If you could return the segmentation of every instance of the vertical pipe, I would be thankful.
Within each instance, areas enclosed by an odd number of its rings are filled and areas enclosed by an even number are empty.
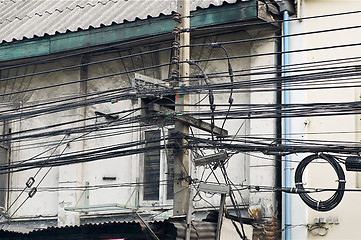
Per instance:
[[[282,78],[282,39],[278,38],[277,41],[277,50],[276,48],[277,56],[277,79],[280,79],[277,83],[276,87],[277,91],[276,96],[277,109],[276,128],[276,134],[277,144],[282,145],[282,118],[281,114],[282,106],[282,82],[280,81]],[[275,185],[278,189],[282,188],[283,183],[282,180],[283,173],[282,164],[283,157],[280,154],[275,157],[276,162],[275,165],[276,170],[275,179]],[[278,221],[278,229],[282,229],[282,223],[283,216],[282,212],[283,204],[283,195],[281,191],[277,191],[276,194],[277,209],[277,213],[276,217]],[[277,35],[282,35],[281,30]],[[279,236],[283,235],[280,232]]]
[[[283,13],[283,37],[282,35],[283,43],[283,59],[282,57],[283,63],[283,68],[284,88],[283,104],[290,104],[290,96],[289,85],[287,82],[287,78],[289,75],[288,71],[289,67],[290,60],[289,53],[289,37],[287,37],[289,34],[289,13],[286,9]],[[291,197],[289,193],[285,193],[284,198],[284,212],[285,236],[285,240],[291,240],[291,228],[289,228],[291,221]],[[291,167],[290,156],[286,155],[284,159],[284,185],[286,188],[291,187]],[[284,143],[285,145],[289,144],[290,124],[290,118],[286,117],[284,119]]]

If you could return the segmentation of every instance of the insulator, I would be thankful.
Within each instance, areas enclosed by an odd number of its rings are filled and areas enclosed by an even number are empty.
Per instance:
[[[179,49],[179,42],[174,41],[173,43],[172,41],[172,48],[175,49]]]
[[[173,32],[171,33],[175,34],[179,34],[180,33],[180,29],[178,27],[174,27],[173,30]]]
[[[172,58],[172,62],[171,60],[172,64],[176,64],[179,63],[179,57],[175,56],[173,56]]]
[[[177,12],[176,11],[173,15],[173,20],[179,23],[181,23],[182,19],[181,14]]]
[[[172,78],[178,78],[179,74],[180,73],[176,70],[173,70],[172,73]]]

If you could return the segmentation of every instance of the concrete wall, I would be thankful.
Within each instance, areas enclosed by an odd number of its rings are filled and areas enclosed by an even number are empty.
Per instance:
[[[328,212],[318,212],[312,210],[294,197],[292,209],[293,221],[292,239],[359,239],[358,218],[361,212],[358,202],[359,192],[346,192],[342,201],[335,209]],[[358,132],[360,128],[360,115],[347,115],[346,116],[310,117],[304,120],[305,139],[312,140],[319,140],[360,142],[360,136]],[[291,38],[291,49],[313,48],[354,43],[360,43],[360,28],[319,34],[313,34]],[[341,88],[314,90],[291,95],[300,103],[305,102],[311,103],[320,102],[345,102],[359,101],[360,93],[360,88]],[[360,14],[350,14],[334,17],[316,18],[292,23],[291,28],[295,32],[306,32],[358,25]],[[303,2],[301,13],[303,17],[354,11],[360,9],[361,5],[359,1],[308,0]],[[345,58],[358,57],[361,47],[350,47],[336,48],[325,50],[304,52],[302,56],[298,53],[291,56],[296,62],[305,60],[309,62]],[[336,176],[333,169],[325,164],[313,164],[308,168],[305,181],[309,187],[321,187],[333,188],[337,187]],[[338,219],[339,224],[326,224],[327,231],[320,229],[307,233],[305,224],[313,224],[315,218],[323,217],[326,221],[330,218],[334,220]],[[359,179],[357,173],[345,171],[346,177],[346,188],[358,188],[357,180]],[[312,198],[325,200],[331,195],[327,194],[313,194]],[[356,61],[343,64],[344,65],[360,64]],[[297,125],[302,126],[301,122],[293,122]],[[328,234],[321,237],[324,233]]]
[[[82,219],[112,216],[128,212],[127,209],[112,209],[102,212],[79,213],[63,210],[67,207],[107,204],[122,204],[132,208],[140,204],[140,208],[148,211],[157,208],[170,209],[169,202],[150,203],[142,202],[142,188],[132,187],[116,187],[85,191],[67,189],[87,185],[92,185],[135,183],[142,180],[143,156],[130,156],[57,167],[50,170],[39,187],[61,187],[63,191],[43,191],[39,188],[39,192],[25,203],[16,213],[13,220],[42,219],[56,219],[59,226],[78,224]],[[74,81],[87,77],[91,78],[169,62],[170,50],[88,66],[86,70],[79,68],[1,82],[1,93],[12,92]],[[102,117],[96,117],[95,112],[114,113],[139,107],[141,102],[137,100],[126,100],[113,104],[107,98],[107,102],[31,118],[23,118],[12,123],[15,132],[80,119],[92,118],[84,122],[74,123],[70,127],[80,127],[107,121]],[[81,94],[128,87],[133,74],[123,74],[89,81],[85,84],[79,83],[3,97],[2,102],[23,107],[46,100]],[[274,185],[274,158],[264,161],[255,156],[240,153],[233,156],[227,165],[227,171],[234,184],[247,184]],[[87,61],[92,62],[170,46],[168,42],[133,48],[91,54],[82,58],[74,57],[43,64],[38,64],[1,72],[2,78],[74,65]],[[54,154],[67,153],[93,149],[142,139],[145,128],[135,124],[129,124],[128,127],[136,127],[139,131],[125,134],[98,138],[102,135],[122,130],[115,125],[113,130],[109,131],[105,128],[98,129],[86,135],[89,139],[74,141],[56,148]],[[12,161],[26,160],[48,149],[43,143],[65,142],[83,135],[81,134],[62,135],[12,142],[13,148]],[[237,133],[243,138],[250,134],[265,134],[272,138],[275,134],[275,119],[264,121],[253,121],[242,119],[226,121],[225,126],[231,136]],[[261,205],[265,216],[270,217],[275,214],[274,193],[250,193],[246,189],[236,193],[236,200],[241,205]],[[237,56],[276,51],[276,41],[260,41],[248,43],[224,45],[231,56]],[[193,40],[194,43],[204,43],[228,41],[266,36],[272,36],[272,31],[256,31],[248,32],[240,31],[219,36],[199,37]],[[266,65],[274,67],[276,63],[275,54],[264,57],[232,59],[233,71],[244,71]],[[275,103],[275,92],[263,93],[233,93],[234,103]],[[222,49],[205,46],[192,48],[192,59],[202,59],[226,57]],[[27,179],[37,173],[38,168],[11,174],[11,188],[23,188]],[[227,62],[223,60],[199,63],[206,73],[227,72]],[[201,194],[207,201],[196,198],[195,207],[201,209],[219,206],[219,197]],[[168,78],[168,66],[147,70],[138,73],[161,79]],[[192,176],[204,181],[209,174],[209,181],[216,181],[210,170],[202,167],[196,168],[192,165]],[[229,93],[215,94],[215,104],[228,103]],[[24,201],[27,195],[23,194],[10,210],[10,215]],[[191,103],[197,103],[205,94],[191,94]],[[210,78],[211,83],[220,82],[230,82],[228,77]],[[235,81],[247,81],[256,79],[248,76],[235,77]],[[43,168],[36,177],[37,182],[46,174],[48,168]],[[20,192],[11,192],[10,203],[16,199]],[[218,179],[223,182],[223,177],[218,169],[214,171]],[[208,110],[208,107],[194,106],[193,110]],[[192,74],[200,74],[198,69],[192,67]],[[134,111],[130,116],[137,116],[141,111]],[[104,180],[103,177],[114,177],[116,180]],[[53,151],[47,151],[43,156],[50,156]],[[221,126],[223,121],[217,120],[216,125]],[[195,134],[202,134],[200,130],[194,129]],[[70,126],[61,126],[56,129],[65,129]],[[119,114],[120,119],[127,114]],[[201,102],[208,103],[208,98]],[[170,210],[166,215],[172,215]],[[45,128],[43,132],[49,131]],[[138,204],[138,193],[140,200]]]

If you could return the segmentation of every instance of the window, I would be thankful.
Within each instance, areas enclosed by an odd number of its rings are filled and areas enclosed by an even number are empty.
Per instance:
[[[173,94],[168,96],[164,96],[161,98],[155,97],[142,98],[141,103],[142,109],[140,114],[146,118],[141,124],[149,127],[150,125],[163,126],[152,130],[145,131],[145,135],[143,136],[146,141],[145,148],[152,148],[151,150],[144,153],[143,176],[143,201],[155,201],[160,204],[170,203],[169,200],[173,199],[173,175],[174,152],[172,148],[167,148],[163,147],[166,143],[171,144],[171,140],[163,141],[171,136],[174,135],[174,120],[165,119],[161,117],[157,117],[159,113],[157,110],[150,108],[154,104],[164,106],[170,110],[174,110],[174,105],[175,97]],[[154,118],[148,116],[155,116]]]
[[[145,152],[144,155],[144,166],[143,179],[144,183],[143,190],[143,201],[158,201],[164,203],[168,200],[173,199],[173,174],[174,152],[172,148],[160,149],[163,137],[162,136],[162,130],[150,130],[145,132],[146,148],[155,148]],[[174,129],[164,129],[164,133],[169,136],[173,136],[171,135],[174,134]],[[172,143],[169,140],[168,143]]]
[[[144,191],[143,200],[159,200],[159,191],[160,169],[160,150],[156,148],[157,147],[160,147],[160,130],[154,130],[145,132],[146,148],[151,148],[155,146],[155,150],[146,151],[144,155]]]

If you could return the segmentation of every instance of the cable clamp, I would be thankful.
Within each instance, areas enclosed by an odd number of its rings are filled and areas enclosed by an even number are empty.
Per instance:
[[[189,32],[193,31],[189,28],[185,28],[180,31],[182,32]]]
[[[294,168],[292,167],[285,167],[284,170],[294,170]]]
[[[216,42],[214,43],[210,43],[210,46],[214,48],[220,48],[221,46],[221,44]]]

